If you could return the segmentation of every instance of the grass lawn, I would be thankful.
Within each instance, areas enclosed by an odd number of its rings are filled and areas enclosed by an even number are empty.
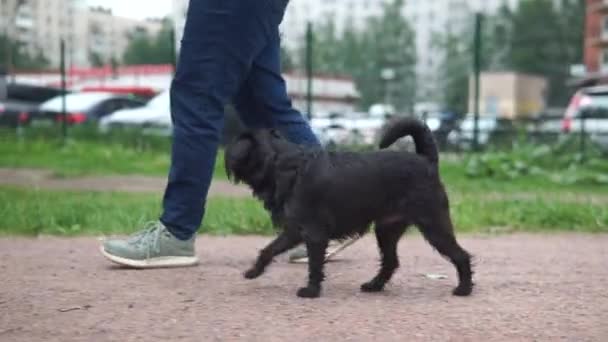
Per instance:
[[[57,177],[66,177],[90,175],[132,174],[133,175],[166,176],[170,162],[170,143],[167,138],[153,137],[144,140],[131,136],[107,137],[95,135],[89,139],[70,140],[64,145],[56,138],[50,139],[36,136],[19,138],[0,130],[0,167],[23,168],[38,168],[52,170]],[[565,191],[577,193],[608,193],[608,186],[598,186],[592,183],[560,184],[551,181],[542,175],[531,175],[510,180],[501,180],[479,177],[470,177],[466,175],[466,163],[462,160],[451,158],[442,160],[441,165],[442,178],[450,190],[464,193],[493,191],[502,193],[543,191],[548,192],[556,192]],[[215,179],[226,179],[224,167],[223,154],[219,152],[214,172]],[[113,139],[107,143],[102,139]],[[605,167],[608,171],[608,162]]]
[[[46,234],[70,236],[75,235],[119,234],[132,232],[146,222],[157,218],[160,208],[160,195],[151,195],[116,193],[61,192],[8,188],[0,188],[0,235],[31,235]],[[489,200],[485,197],[474,194],[455,194],[452,204],[452,213],[458,232],[488,232],[535,231],[558,232],[608,232],[608,206],[581,202],[554,201],[551,197],[541,196],[524,200],[502,199]],[[259,203],[252,199],[211,198],[208,205],[202,232],[212,234],[269,234],[273,233],[269,218]]]
[[[170,163],[170,142],[167,138],[153,137],[151,141],[139,141],[135,138],[131,141],[122,141],[102,142],[99,137],[92,140],[85,139],[69,140],[65,145],[58,139],[45,139],[38,137],[25,137],[17,140],[13,135],[3,135],[0,130],[0,167],[23,168],[39,168],[52,170],[57,177],[65,177],[89,175],[136,174],[154,176],[166,176]],[[227,178],[224,171],[223,154],[219,152],[216,164],[215,176],[221,178]]]
[[[461,158],[442,158],[441,174],[450,194],[453,216],[457,230],[466,232],[509,231],[565,231],[608,232],[608,186],[596,183],[608,170],[606,159],[597,158],[592,163],[577,165],[576,174],[591,172],[595,175],[573,183],[552,181],[546,174],[532,173],[510,178],[491,177],[487,175],[504,169],[505,165],[511,167],[503,174],[510,175],[513,165],[488,161],[493,168],[475,175],[467,174],[467,163]],[[50,234],[64,235],[128,233],[159,216],[161,194],[150,195],[140,194],[49,191],[0,187],[0,235],[16,234],[25,235]],[[166,176],[170,160],[170,141],[166,138],[142,138],[136,135],[107,136],[88,130],[74,131],[71,139],[64,145],[54,134],[53,138],[31,131],[20,137],[11,132],[0,130],[0,167],[51,169],[59,177],[87,175],[133,174]],[[269,234],[273,232],[268,216],[257,201],[250,199],[213,198],[209,201],[202,231],[213,234]],[[226,178],[223,166],[223,154],[219,152],[214,176],[217,180]],[[524,160],[532,164],[535,154],[506,156],[507,160]],[[551,170],[559,173],[562,165],[554,165]],[[601,200],[592,201],[589,196],[599,196]]]

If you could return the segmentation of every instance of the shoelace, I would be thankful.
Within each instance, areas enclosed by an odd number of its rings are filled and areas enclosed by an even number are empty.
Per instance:
[[[156,222],[150,222],[145,224],[143,230],[135,235],[130,239],[129,243],[136,245],[139,245],[147,240],[146,249],[146,259],[150,259],[151,253],[153,252],[160,253],[160,238],[163,231],[162,226]]]

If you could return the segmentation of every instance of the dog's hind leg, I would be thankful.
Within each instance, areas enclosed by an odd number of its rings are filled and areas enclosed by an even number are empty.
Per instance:
[[[253,279],[258,277],[263,273],[265,269],[272,261],[274,257],[287,251],[293,248],[302,242],[302,238],[298,233],[291,231],[284,231],[273,241],[261,251],[253,267],[243,274],[246,279]]]
[[[471,257],[469,253],[460,246],[456,240],[448,209],[436,215],[431,215],[425,218],[426,222],[420,222],[418,226],[426,240],[442,255],[447,258],[453,263],[457,270],[459,281],[458,286],[453,290],[453,294],[457,296],[467,296],[471,294],[473,288],[471,262]]]
[[[328,246],[329,241],[328,237],[317,232],[311,233],[307,232],[303,232],[303,237],[306,243],[307,251],[309,259],[308,263],[309,273],[308,285],[299,289],[297,293],[297,297],[308,298],[315,298],[320,296],[321,290],[321,284],[325,277],[323,269],[324,267],[326,250]]]
[[[385,285],[391,278],[395,271],[399,266],[399,262],[397,252],[397,245],[406,228],[407,226],[395,223],[385,225],[377,224],[375,228],[375,233],[381,258],[381,267],[378,274],[370,281],[361,285],[361,290],[364,292],[378,292],[383,290]]]

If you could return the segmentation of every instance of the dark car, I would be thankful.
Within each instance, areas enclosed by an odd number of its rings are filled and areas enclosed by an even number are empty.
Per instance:
[[[10,100],[14,100],[22,102],[33,103],[39,104],[62,94],[62,90],[58,88],[53,87],[41,86],[26,84],[15,83],[7,84],[7,98]]]
[[[10,100],[0,101],[0,126],[7,126],[12,127],[23,126],[28,125],[30,121],[31,113],[37,109],[37,105],[34,103],[25,102]]]
[[[69,94],[65,96],[66,110],[66,122],[71,125],[95,122],[108,115],[118,110],[139,107],[145,105],[145,101],[132,98],[128,96],[102,92],[83,92]],[[36,113],[32,117],[32,125],[36,125],[52,123],[61,123],[64,119],[62,107],[63,107],[63,101],[62,96],[57,96],[41,104]]]
[[[25,126],[29,124],[33,113],[37,111],[39,104],[61,94],[61,90],[56,88],[42,86],[38,86],[25,84],[12,83],[7,85],[7,99],[0,100],[0,126],[8,126],[10,127]]]

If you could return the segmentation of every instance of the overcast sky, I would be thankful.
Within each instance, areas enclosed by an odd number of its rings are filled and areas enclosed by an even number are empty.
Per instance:
[[[87,0],[88,6],[101,6],[112,9],[114,14],[120,16],[138,19],[142,19],[150,17],[163,17],[171,14],[171,0]]]

